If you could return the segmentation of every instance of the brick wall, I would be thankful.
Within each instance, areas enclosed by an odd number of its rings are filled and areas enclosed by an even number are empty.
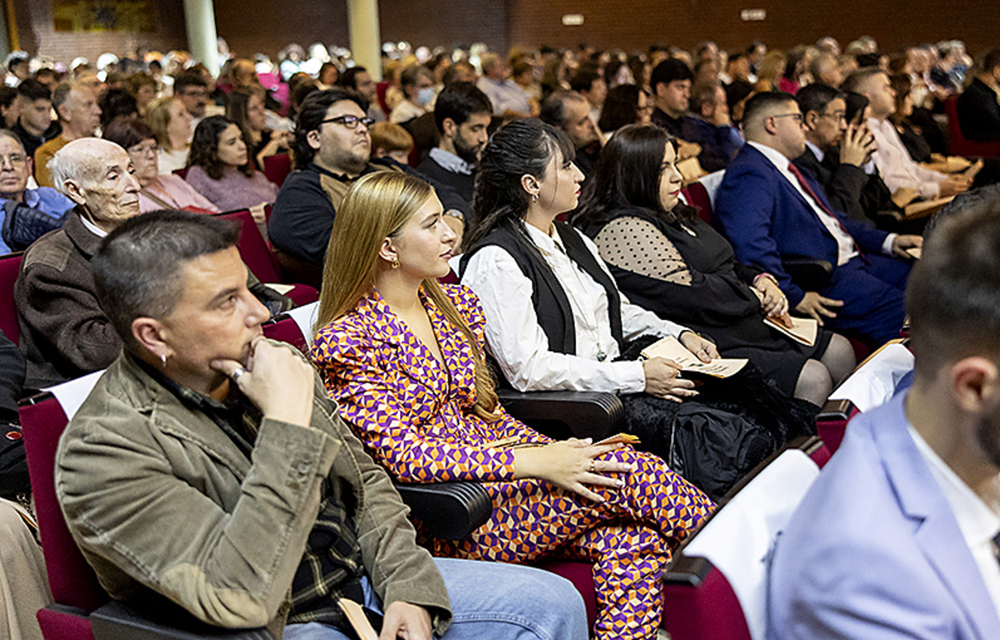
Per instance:
[[[1000,45],[996,30],[995,5],[988,2],[941,2],[937,0],[839,0],[835,2],[812,0],[682,0],[667,3],[661,0],[628,0],[624,2],[585,0],[508,0],[507,12],[511,16],[508,40],[511,45],[543,43],[568,47],[584,41],[601,48],[645,49],[652,43],[674,44],[689,49],[704,39],[712,39],[725,49],[744,48],[752,39],[760,39],[770,46],[785,49],[799,43],[811,43],[827,34],[839,38],[843,45],[863,34],[875,36],[884,51],[893,51],[908,44],[962,38],[972,52]],[[763,22],[745,22],[740,19],[741,9],[765,8],[767,16]],[[584,14],[583,26],[562,26],[561,19],[564,14]]]
[[[112,52],[119,56],[134,49],[136,43],[145,43],[152,49],[164,51],[186,47],[186,39],[182,0],[153,0],[149,3],[159,13],[156,17],[156,31],[151,33],[128,33],[124,32],[88,33],[58,32],[53,27],[51,0],[14,0],[21,48],[68,64],[75,57],[84,56],[94,63],[101,53]]]
[[[755,37],[774,47],[785,48],[829,34],[845,43],[865,33],[875,36],[887,52],[905,45],[956,37],[964,39],[972,52],[1000,45],[1000,36],[996,36],[994,8],[991,2],[941,2],[937,0],[840,0],[836,3],[807,0],[684,0],[667,4],[661,0],[629,0],[625,2],[586,0],[380,0],[382,40],[406,40],[416,45],[465,45],[482,40],[500,51],[519,44],[566,46],[587,42],[602,48],[646,49],[650,43],[667,43],[689,48],[708,37],[728,49],[742,48]],[[260,51],[273,55],[291,41],[307,46],[313,41],[348,46],[346,1],[340,0],[215,0],[217,32],[228,40],[234,52],[244,56]],[[186,46],[182,0],[152,0],[159,12],[155,34],[90,34],[56,33],[52,27],[51,0],[15,0],[22,48],[67,62],[80,54],[93,60],[105,50],[121,54],[139,41],[162,50]],[[749,8],[766,8],[768,17],[762,22],[742,22],[739,11]],[[562,26],[561,16],[572,13],[584,14],[585,24],[578,27]]]

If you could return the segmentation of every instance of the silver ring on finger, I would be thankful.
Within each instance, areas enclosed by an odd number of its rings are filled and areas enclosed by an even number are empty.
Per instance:
[[[238,366],[231,375],[232,381],[238,381],[239,378],[246,373],[246,369],[242,366]]]
[[[589,472],[593,474],[596,470],[596,462],[593,460],[591,460],[590,463]]]

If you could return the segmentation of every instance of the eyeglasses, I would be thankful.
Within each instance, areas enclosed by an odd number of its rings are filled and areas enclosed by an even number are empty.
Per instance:
[[[353,130],[357,128],[358,124],[362,124],[366,129],[375,123],[374,119],[367,117],[359,117],[351,115],[344,115],[320,121],[320,125],[328,123],[336,123],[342,125],[348,129]]]
[[[842,121],[845,122],[847,121],[846,117],[846,113],[838,111],[833,113],[823,113],[821,117],[826,117],[831,118],[838,122]]]
[[[144,145],[136,145],[126,150],[130,153],[133,153],[138,155],[145,154],[155,154],[158,152],[159,148],[158,144],[154,144]]]
[[[776,119],[779,118],[791,117],[798,124],[802,124],[803,120],[803,117],[801,113],[791,113],[787,114],[783,114],[771,116],[771,117]]]
[[[5,156],[0,156],[0,163],[8,164],[13,168],[23,167],[27,159],[25,155],[15,153]]]

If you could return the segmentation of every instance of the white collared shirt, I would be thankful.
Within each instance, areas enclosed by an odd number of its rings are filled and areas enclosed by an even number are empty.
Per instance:
[[[101,238],[105,238],[109,233],[103,230],[98,227],[84,216],[80,215],[81,221],[85,227],[91,232],[97,236]]]
[[[620,353],[608,320],[608,299],[605,290],[568,256],[558,234],[550,236],[530,225],[524,225],[526,232],[551,268],[570,302],[575,330],[576,356],[550,351],[547,337],[539,324],[532,300],[532,282],[524,276],[513,257],[499,246],[486,246],[468,260],[462,279],[480,298],[486,319],[486,337],[491,350],[512,386],[521,391],[548,390],[583,390],[632,393],[644,392],[645,380],[643,366],[639,361],[612,362]],[[646,334],[677,337],[685,328],[632,304],[621,295],[622,336],[627,340]],[[592,241],[581,234],[584,243],[607,274],[611,277]]]
[[[901,188],[911,188],[917,190],[920,196],[926,199],[938,198],[940,191],[940,182],[947,178],[944,174],[924,168],[912,160],[892,122],[887,119],[880,121],[874,118],[869,118],[868,123],[875,137],[878,149],[872,157],[890,191],[894,193]]]
[[[446,170],[455,173],[467,175],[472,175],[475,169],[475,165],[469,163],[458,156],[439,147],[434,147],[429,152],[429,156],[439,165]]]
[[[908,425],[910,434],[946,499],[956,520],[965,542],[969,549],[996,610],[1000,613],[1000,568],[993,539],[1000,531],[1000,514],[993,510],[966,484],[955,473],[926,442],[912,426]],[[1000,475],[994,481],[1000,486]]]

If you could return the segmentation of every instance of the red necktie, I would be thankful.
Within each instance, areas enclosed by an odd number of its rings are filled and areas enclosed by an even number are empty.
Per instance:
[[[818,197],[800,171],[793,163],[789,163],[788,168],[796,178],[799,184],[809,197],[828,215],[836,222],[841,229],[852,241],[854,250],[864,259],[863,254],[851,235],[842,224],[839,219],[828,207],[824,205],[823,201]]]

